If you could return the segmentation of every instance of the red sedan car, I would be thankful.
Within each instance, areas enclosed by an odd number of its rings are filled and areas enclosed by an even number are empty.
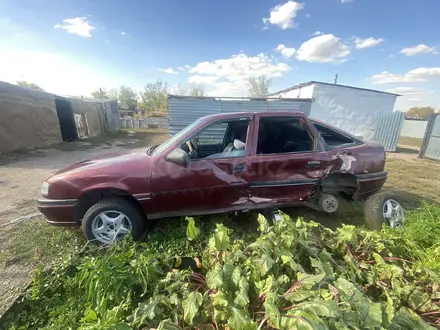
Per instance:
[[[365,142],[341,130],[311,119],[302,113],[282,112],[263,112],[259,113],[235,113],[211,115],[199,119],[160,145],[141,150],[113,154],[80,162],[65,169],[46,179],[42,186],[43,198],[38,201],[39,208],[50,224],[60,226],[82,226],[85,236],[90,240],[108,244],[117,238],[129,233],[136,239],[144,232],[148,219],[188,215],[198,215],[304,205],[327,212],[337,211],[339,197],[354,199],[368,196],[378,191],[386,180],[388,174],[384,170],[386,156],[382,146],[374,142]],[[399,204],[393,199],[380,200],[379,214],[381,219],[369,226],[380,227],[383,220],[393,227],[402,225],[403,212]]]

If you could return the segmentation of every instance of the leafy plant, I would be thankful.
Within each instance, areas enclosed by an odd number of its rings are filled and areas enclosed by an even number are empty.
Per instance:
[[[429,248],[437,244],[438,244],[440,235],[440,207],[432,204],[428,204],[425,201],[419,209],[408,213],[406,217],[406,223],[404,229],[404,233],[407,238],[412,240],[422,248]]]
[[[200,230],[195,224],[194,218],[190,217],[187,218],[188,223],[186,232],[187,234],[188,240],[193,241],[199,238],[200,236]]]
[[[427,253],[400,231],[384,230],[378,233],[347,225],[333,231],[313,222],[306,223],[301,217],[296,222],[284,214],[280,221],[272,225],[260,214],[258,219],[260,235],[252,242],[241,238],[223,224],[217,224],[211,235],[206,235],[212,228],[198,229],[193,218],[188,218],[186,228],[181,228],[188,236],[188,243],[193,245],[192,257],[201,256],[201,267],[194,269],[172,269],[167,261],[176,254],[159,252],[154,244],[143,243],[139,245],[126,241],[105,251],[91,249],[84,255],[73,254],[60,266],[47,275],[40,269],[25,301],[6,317],[6,325],[13,329],[27,329],[31,328],[52,329],[66,328],[66,323],[73,329],[208,329],[427,329],[440,326],[440,299],[438,270],[427,267]]]

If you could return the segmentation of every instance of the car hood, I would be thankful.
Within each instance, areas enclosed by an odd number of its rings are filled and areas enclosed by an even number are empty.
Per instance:
[[[130,174],[132,175],[138,172],[149,173],[144,171],[151,166],[152,158],[146,154],[147,148],[140,149],[127,151],[122,151],[106,154],[96,157],[78,162],[57,172],[46,180],[49,182],[55,179],[60,179],[67,176],[80,176],[85,175],[87,176],[103,174],[110,174],[123,175]]]

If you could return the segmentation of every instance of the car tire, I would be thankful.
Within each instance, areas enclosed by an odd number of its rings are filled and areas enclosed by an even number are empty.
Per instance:
[[[81,227],[84,234],[88,241],[99,244],[109,245],[126,234],[131,233],[133,240],[138,240],[142,235],[146,228],[146,219],[145,214],[129,200],[122,198],[107,198],[99,201],[88,209],[83,218]]]
[[[380,231],[382,229],[382,225],[386,224],[393,228],[398,228],[403,226],[404,222],[404,213],[399,200],[393,193],[386,191],[378,193],[371,196],[366,200],[364,209],[364,213],[366,224],[368,229]],[[395,220],[391,221],[395,225],[390,225],[390,221],[385,215],[388,211],[388,205],[392,205],[400,208],[402,214],[402,218],[397,221]]]
[[[321,211],[326,213],[329,214],[336,212],[339,206],[339,202],[337,197],[331,194],[324,193],[320,195],[319,202],[319,207]]]

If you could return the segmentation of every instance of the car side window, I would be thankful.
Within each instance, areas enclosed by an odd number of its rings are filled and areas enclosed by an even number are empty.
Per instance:
[[[296,117],[262,117],[259,121],[259,127],[257,149],[257,154],[263,155],[268,154],[298,153],[303,152],[308,152],[314,150],[314,140],[307,126],[302,118]]]
[[[181,149],[187,152],[191,160],[202,159],[224,158],[239,157],[243,157],[245,154],[247,135],[249,124],[248,120],[238,120],[230,120],[213,123],[203,128],[182,144]]]
[[[317,124],[319,123],[314,123],[315,128],[316,128],[323,139],[326,145],[326,149],[328,150],[340,148],[342,146],[344,146],[356,143],[357,141],[345,135],[335,131],[330,128],[323,125]]]
[[[210,125],[201,130],[197,135],[199,145],[207,145],[222,144],[229,124],[227,123],[217,123],[219,124]]]

